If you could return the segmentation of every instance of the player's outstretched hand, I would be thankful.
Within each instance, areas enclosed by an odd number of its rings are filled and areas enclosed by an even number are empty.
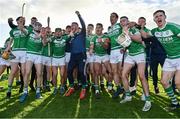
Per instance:
[[[79,15],[80,15],[79,11],[75,11],[76,14]]]

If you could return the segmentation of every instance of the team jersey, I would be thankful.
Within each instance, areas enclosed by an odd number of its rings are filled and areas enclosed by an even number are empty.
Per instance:
[[[29,36],[29,38],[27,42],[27,53],[41,55],[42,53],[42,38],[38,35],[37,35],[35,31],[32,31]]]
[[[89,35],[87,35],[86,38],[86,51],[88,51],[93,38],[95,35],[93,34]]]
[[[18,27],[15,28],[10,31],[10,36],[13,40],[13,44],[12,49],[13,51],[18,50],[26,50],[26,41],[27,43],[29,33],[28,28],[25,28],[25,29],[27,33],[28,34],[23,33]]]
[[[58,37],[53,37],[52,40],[52,56],[55,58],[60,58],[65,56],[65,52],[66,42],[69,38],[69,36],[65,35],[64,36]]]
[[[172,23],[167,22],[164,28],[155,28],[151,30],[151,34],[155,36],[160,42],[164,48],[167,54],[167,57],[171,59],[173,59],[180,58],[180,25]]]
[[[117,23],[112,26],[111,27],[108,31],[108,37],[110,38],[111,44],[111,50],[119,49],[123,47],[117,43],[117,39],[120,34],[122,33],[122,29],[119,23]]]
[[[128,53],[130,56],[134,56],[139,54],[144,53],[144,45],[143,47],[142,43],[132,40],[132,41],[129,47],[128,48],[129,53],[128,51]],[[132,35],[135,34],[139,34],[140,36],[140,33],[138,29],[134,27],[129,29],[129,33]]]
[[[107,49],[104,48],[103,45],[105,42],[105,40],[109,40],[108,36],[103,34],[102,36],[95,35],[93,39],[94,49],[94,53],[99,56],[103,56],[107,54]]]
[[[33,31],[33,27],[34,26],[31,25],[27,26],[27,27],[30,33]]]
[[[43,45],[42,51],[42,55],[47,57],[51,57],[52,55],[52,41],[53,35],[52,37],[51,35],[47,37],[48,42],[44,47]]]
[[[145,27],[144,27],[143,31],[147,33],[150,33],[150,29],[149,29]]]

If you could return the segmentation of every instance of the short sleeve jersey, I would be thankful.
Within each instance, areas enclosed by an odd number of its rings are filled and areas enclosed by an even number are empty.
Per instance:
[[[173,59],[180,58],[180,25],[172,23],[166,23],[165,27],[161,29],[159,28],[155,28],[151,30],[151,34],[155,36],[160,42],[164,48],[167,54],[167,57],[171,59]]]
[[[93,39],[94,49],[94,53],[99,56],[103,56],[107,54],[107,49],[104,48],[103,45],[105,42],[105,40],[109,40],[109,39],[107,35],[103,35],[101,36],[95,35]]]
[[[143,53],[144,53],[144,45],[143,47],[142,43],[132,40],[132,41],[129,47],[128,48],[128,52],[129,50],[128,54],[132,56],[137,55]],[[140,36],[140,33],[138,29],[134,27],[130,29],[129,30],[129,31],[131,35],[135,34],[139,34]]]
[[[29,38],[27,42],[27,53],[41,55],[42,53],[42,38],[33,31],[32,31],[29,36]]]
[[[66,41],[69,37],[66,35],[59,37],[53,37],[52,40],[52,56],[55,58],[61,58],[65,56],[65,53]]]
[[[29,36],[28,32],[28,28],[25,28],[25,29],[27,32],[27,34],[23,33],[18,27],[15,28],[10,31],[10,36],[13,40],[12,50],[14,51],[17,50],[22,50],[20,51],[24,50],[25,52],[26,48],[26,44],[28,39],[28,34]]]
[[[117,23],[112,26],[111,27],[108,31],[108,37],[110,38],[111,44],[111,50],[119,49],[123,47],[121,45],[117,43],[118,36],[122,33],[122,29],[119,23]]]
[[[86,51],[88,51],[93,38],[96,36],[93,34],[90,35],[87,35],[86,38]]]

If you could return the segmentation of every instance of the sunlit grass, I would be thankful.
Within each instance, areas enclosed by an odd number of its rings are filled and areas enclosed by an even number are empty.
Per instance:
[[[180,118],[180,110],[175,111],[173,112],[169,112],[163,109],[169,104],[170,101],[166,95],[160,83],[158,85],[160,89],[160,94],[156,95],[154,92],[154,88],[152,84],[152,78],[149,78],[150,89],[150,93],[152,102],[152,109],[148,112],[142,112],[141,110],[144,104],[144,102],[140,100],[142,92],[141,86],[139,81],[138,86],[137,95],[134,96],[132,102],[124,104],[120,104],[121,96],[117,99],[112,99],[110,94],[106,91],[101,92],[101,99],[96,99],[90,89],[85,100],[79,100],[79,96],[80,90],[76,91],[72,96],[68,97],[60,96],[60,94],[54,95],[52,93],[54,88],[51,88],[51,92],[42,92],[43,99],[35,100],[35,92],[30,92],[27,101],[23,103],[19,103],[19,98],[18,87],[14,85],[12,92],[12,98],[9,100],[6,99],[7,84],[7,80],[0,81],[0,85],[5,87],[0,93],[0,117],[7,118],[23,118],[21,117],[30,118],[58,118],[62,117],[67,118]]]

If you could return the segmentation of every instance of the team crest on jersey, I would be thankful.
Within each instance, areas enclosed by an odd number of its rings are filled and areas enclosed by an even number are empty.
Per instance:
[[[33,42],[40,43],[41,43],[41,39],[40,35],[37,35],[32,33],[31,32],[30,37],[29,39],[33,41]]]
[[[26,37],[26,34],[19,30],[15,30],[14,32],[13,30],[13,36],[17,38],[20,37]]]
[[[96,42],[97,47],[99,45],[100,46],[103,41],[104,43],[104,39],[102,38],[98,38],[97,37]]]
[[[54,39],[55,46],[60,47],[66,46],[65,45],[65,40],[63,39],[56,39],[55,41]]]
[[[173,35],[174,35],[172,31],[170,30],[165,30],[167,31],[155,32],[155,36],[158,37],[169,37]]]
[[[110,28],[112,29],[109,29],[108,34],[110,36],[119,35],[120,33],[120,29],[122,28],[118,25],[115,25]]]

